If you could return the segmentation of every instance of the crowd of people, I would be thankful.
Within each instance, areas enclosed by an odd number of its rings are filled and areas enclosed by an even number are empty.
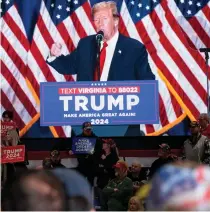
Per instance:
[[[94,150],[90,153],[84,154],[75,154],[73,150],[69,150],[69,156],[74,155],[78,161],[78,165],[76,168],[68,169],[62,163],[61,157],[59,149],[54,149],[49,153],[49,157],[43,159],[41,166],[37,167],[33,170],[28,170],[27,150],[26,153],[26,158],[24,162],[10,163],[2,165],[2,210],[86,210],[88,211],[96,209],[106,211],[135,211],[159,209],[159,210],[180,209],[210,209],[210,205],[206,201],[210,201],[209,191],[210,187],[210,147],[210,126],[207,114],[201,114],[197,121],[190,122],[189,128],[192,135],[183,143],[183,155],[173,155],[171,149],[167,143],[159,144],[158,157],[152,164],[148,172],[143,171],[144,167],[137,161],[133,162],[130,168],[125,160],[120,160],[119,150],[114,140],[108,138],[102,139],[95,135],[90,122],[85,122],[82,126],[82,133],[77,137],[90,137],[96,139]],[[22,144],[18,133],[18,129],[13,119],[12,112],[6,110],[2,116],[2,122],[8,122],[12,123],[8,129],[2,135],[2,146],[13,146]],[[198,201],[188,203],[190,192],[194,191],[199,192],[199,187],[204,192]],[[180,187],[179,183],[185,185],[187,190]],[[175,180],[174,185],[171,185],[171,179]],[[167,192],[163,189],[163,185],[168,188]],[[94,206],[94,200],[98,203]],[[183,195],[183,199],[178,195]],[[185,197],[185,190],[187,193]]]

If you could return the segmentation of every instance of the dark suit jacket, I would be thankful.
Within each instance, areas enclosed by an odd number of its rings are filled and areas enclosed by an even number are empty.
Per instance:
[[[152,80],[156,78],[151,71],[150,67],[148,63],[148,55],[146,50],[143,44],[136,40],[119,34],[119,36],[114,53],[110,68],[108,77],[108,81],[123,80]],[[97,49],[95,35],[91,35],[84,38],[79,41],[78,46],[72,53],[66,56],[63,55],[55,59],[53,62],[49,63],[52,67],[60,73],[70,75],[77,74],[77,81],[93,81],[94,72],[96,68],[96,61]]]

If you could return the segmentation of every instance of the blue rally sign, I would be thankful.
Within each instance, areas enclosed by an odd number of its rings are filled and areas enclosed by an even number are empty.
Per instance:
[[[149,80],[145,81],[119,81],[97,82],[53,82],[41,83],[41,89],[40,93],[41,97],[41,116],[40,118],[41,126],[53,126],[76,125],[81,125],[84,121],[89,121],[94,125],[118,125],[141,124],[155,124],[159,123],[159,105],[158,82],[155,80]]]
[[[74,154],[93,154],[94,152],[96,142],[96,138],[80,137],[74,137],[72,140],[72,150]]]

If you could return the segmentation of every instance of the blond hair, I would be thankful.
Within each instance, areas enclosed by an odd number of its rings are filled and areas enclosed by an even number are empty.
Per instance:
[[[10,129],[12,130],[8,130],[7,133],[7,135],[12,139],[8,140],[8,144],[9,143],[8,145],[14,146],[17,145],[20,140],[19,136],[16,130],[17,129]]]
[[[114,1],[110,1],[106,2],[105,1],[103,2],[97,3],[93,5],[92,10],[92,17],[94,17],[94,14],[100,10],[105,9],[111,9],[112,13],[114,18],[119,18],[119,15],[116,4]]]
[[[136,196],[134,196],[129,199],[128,207],[128,211],[132,211],[130,209],[130,203],[133,199],[137,204],[138,206],[137,211],[144,211],[144,209],[143,205],[142,200],[141,200]]]

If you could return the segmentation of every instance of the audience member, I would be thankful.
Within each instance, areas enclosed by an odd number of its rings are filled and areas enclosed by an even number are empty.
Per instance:
[[[67,168],[61,163],[60,152],[61,151],[56,150],[52,150],[50,153],[50,158],[52,162],[52,167],[55,168]]]
[[[97,162],[100,158],[102,149],[102,144],[101,140],[97,137],[93,131],[93,130],[92,126],[90,122],[84,122],[82,126],[82,133],[77,136],[78,137],[87,137],[96,138],[96,142],[95,147],[93,152],[89,154],[77,154],[76,156],[78,161],[78,165],[77,170],[84,176],[86,176],[92,186],[94,183],[95,173],[96,175],[95,171],[97,167]],[[69,153],[70,155],[74,154],[70,149]]]
[[[144,211],[144,208],[141,200],[138,200],[140,199],[136,196],[134,196],[130,198],[128,206],[128,211]]]
[[[91,188],[88,182],[82,175],[77,172],[73,170],[67,169],[55,169],[51,171],[60,179],[60,180],[64,185],[67,195],[67,200],[68,204],[67,204],[69,212],[70,211],[93,211],[93,206],[92,201],[93,203],[93,198]]]
[[[114,178],[115,176],[115,172],[113,167],[117,162],[119,159],[115,149],[116,147],[113,148],[111,147],[113,143],[112,139],[103,139],[103,148],[102,146],[103,151],[102,151],[100,160],[98,161],[97,174],[97,186],[102,189],[106,186],[109,180]]]
[[[119,157],[119,150],[117,146],[115,141],[112,139],[107,139],[109,140],[112,152],[116,152],[114,153],[118,156],[116,157]]]
[[[118,161],[114,167],[115,167],[115,174],[116,178],[115,178],[108,183],[108,184],[103,190],[104,197],[107,204],[108,210],[113,211],[118,211],[127,210],[129,200],[132,195],[133,191],[133,187],[131,179],[127,177],[128,167],[127,163],[123,161]]]
[[[20,141],[19,135],[18,134],[16,130],[17,129],[9,129],[7,132],[6,138],[5,142],[6,146],[14,146],[18,145],[18,144]]]
[[[133,187],[134,195],[135,193],[140,187],[141,186],[142,186],[147,179],[146,172],[141,172],[142,168],[140,163],[138,162],[133,162],[130,169],[128,173],[128,177],[132,180],[133,183]]]
[[[147,199],[146,204],[148,210],[165,211],[210,211],[210,169],[209,167],[188,162],[188,163],[169,164],[163,167],[156,173],[152,179],[151,184],[151,189],[149,195]]]
[[[63,211],[68,209],[67,204],[65,190],[61,182],[54,175],[54,174],[46,170],[30,170],[23,175],[18,178],[11,187],[6,193],[4,197],[3,205],[2,209],[12,211]]]
[[[161,143],[163,144],[159,145],[160,149],[159,147],[158,156],[159,158],[154,161],[151,166],[149,174],[149,178],[153,177],[153,176],[157,171],[159,169],[164,165],[168,163],[175,162],[173,161],[177,160],[177,156],[176,158],[175,156],[171,154],[171,149],[169,145],[165,143]]]
[[[3,141],[7,134],[7,131],[12,129],[16,129],[16,130],[19,135],[19,132],[16,124],[13,120],[13,112],[11,111],[6,110],[6,112],[5,110],[2,114],[1,127],[1,137],[2,141]]]
[[[28,151],[26,146],[21,140],[19,137],[19,136],[16,132],[16,136],[18,136],[18,140],[17,138],[18,142],[17,145],[25,145],[25,160],[21,162],[18,162],[14,164],[15,166],[16,171],[16,175],[18,175],[23,172],[27,170],[28,170],[27,165],[29,165],[28,156]]]
[[[51,169],[53,168],[53,167],[51,158],[45,158],[42,162],[42,168],[44,169],[48,169],[46,170]]]
[[[202,113],[201,115],[200,113],[199,120],[198,118],[201,129],[201,131],[200,131],[202,135],[207,136],[210,140],[210,127],[209,120],[210,122],[208,114]]]
[[[2,165],[2,182],[4,187],[6,183],[12,183],[15,179],[16,175],[16,171],[17,171],[20,169],[16,170],[16,165],[18,169],[18,167],[19,163],[7,163]],[[7,129],[7,134],[4,140],[4,145],[7,146],[16,146],[20,140],[17,132],[16,129],[12,128],[8,130]]]
[[[198,122],[194,121],[190,123],[190,128],[191,134],[190,138],[185,141],[184,143],[183,152],[184,150],[183,159],[187,160],[210,165],[210,141],[207,137],[202,135],[200,132],[200,126]]]

